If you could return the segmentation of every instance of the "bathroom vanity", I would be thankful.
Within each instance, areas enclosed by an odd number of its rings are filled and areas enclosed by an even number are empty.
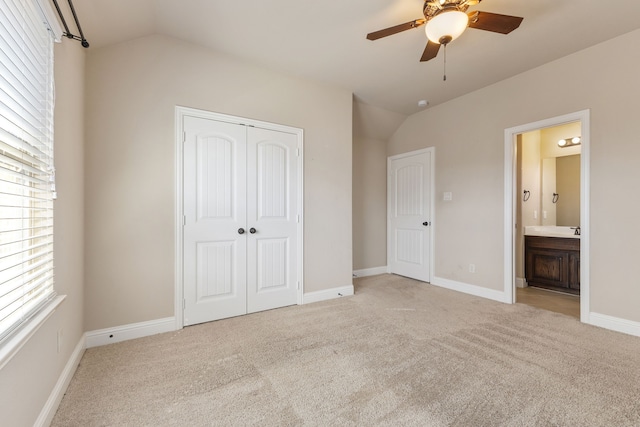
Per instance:
[[[525,277],[528,285],[580,295],[580,236],[571,233],[551,232],[546,232],[538,230],[525,231]],[[535,227],[539,229],[544,227]]]

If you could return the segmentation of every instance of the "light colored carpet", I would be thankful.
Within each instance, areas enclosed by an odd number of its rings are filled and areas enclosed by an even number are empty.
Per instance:
[[[53,426],[323,426],[327,425],[440,426],[640,426],[640,339],[581,324],[575,318],[519,304],[506,305],[390,275],[355,280],[356,296],[271,311],[189,327],[179,331],[87,350],[53,421]]]

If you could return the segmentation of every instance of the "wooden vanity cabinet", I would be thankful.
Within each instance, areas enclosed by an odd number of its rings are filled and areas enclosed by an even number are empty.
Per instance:
[[[540,287],[580,295],[580,239],[568,238],[531,236],[525,236],[525,277],[529,286]]]

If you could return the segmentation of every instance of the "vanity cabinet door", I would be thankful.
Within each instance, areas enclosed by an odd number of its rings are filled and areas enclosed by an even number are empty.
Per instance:
[[[550,237],[525,236],[525,277],[529,286],[534,286],[576,294],[580,293],[580,241],[576,239],[570,239]]]
[[[569,288],[569,277],[568,270],[569,264],[569,253],[565,252],[535,248],[531,248],[527,253],[527,282],[530,282],[564,288]]]

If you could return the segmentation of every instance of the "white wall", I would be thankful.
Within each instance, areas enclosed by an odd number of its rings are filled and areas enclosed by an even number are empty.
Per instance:
[[[540,152],[540,131],[528,132],[522,135],[522,191],[518,192],[518,197],[522,197],[522,206],[521,231],[523,231],[525,226],[538,225],[542,224],[541,205],[542,200],[541,171],[542,166]],[[530,191],[529,199],[525,202],[523,197],[525,189]]]
[[[518,228],[516,234],[516,244],[515,248],[516,252],[515,273],[517,278],[525,278],[524,265],[524,230],[526,226],[539,225],[542,223],[541,207],[541,197],[542,189],[540,176],[541,172],[540,143],[540,131],[533,131],[521,134],[521,141],[518,145],[518,154],[520,161],[521,187],[516,194],[520,204],[519,208],[520,217],[516,220],[518,224]],[[524,190],[529,191],[528,200],[524,202]]]
[[[162,36],[151,36],[108,47],[92,50],[87,55],[86,236],[86,269],[85,328],[93,330],[174,316],[174,202],[174,106],[179,105],[303,128],[305,141],[305,231],[304,263],[305,293],[351,284],[352,266],[352,94],[347,91],[262,69],[190,44]]]
[[[362,137],[354,135],[353,142],[353,252],[353,270],[358,270],[382,267],[386,266],[386,228],[387,224],[386,205],[386,141]]]
[[[66,299],[26,344],[0,372],[0,423],[4,426],[29,426],[33,425],[83,334],[83,166],[84,74],[85,54],[79,43],[65,39],[62,43],[55,46],[55,70],[56,92],[55,121],[55,161],[58,198],[55,202],[54,225],[55,288],[59,294],[66,295]],[[57,331],[62,331],[61,350],[57,352]]]
[[[373,269],[386,266],[386,238],[387,216],[386,211],[387,197],[386,193],[387,141],[404,120],[406,116],[369,105],[354,101],[353,109],[353,270]]]
[[[437,276],[502,291],[503,281],[504,129],[587,109],[591,111],[591,311],[633,321],[640,321],[638,306],[640,291],[631,268],[637,261],[637,242],[640,237],[640,229],[634,226],[640,207],[640,199],[627,197],[635,192],[640,176],[640,146],[637,142],[640,129],[637,115],[640,110],[640,86],[636,83],[640,70],[640,56],[632,54],[640,43],[640,29],[532,70],[409,117],[389,141],[389,154],[396,154],[430,146],[436,146],[436,251],[435,272]],[[453,201],[445,203],[440,200],[443,191],[453,191]],[[477,274],[469,273],[465,267],[470,263],[476,264]]]
[[[541,224],[546,226],[567,225],[557,223],[557,212],[558,202],[554,193],[557,194],[557,173],[556,162],[557,158],[541,158]],[[578,170],[578,184],[577,191],[579,200],[580,186],[580,175]],[[579,214],[580,206],[578,199],[577,209]]]

